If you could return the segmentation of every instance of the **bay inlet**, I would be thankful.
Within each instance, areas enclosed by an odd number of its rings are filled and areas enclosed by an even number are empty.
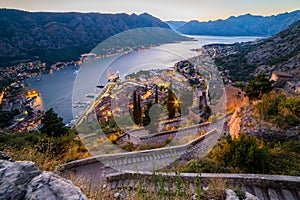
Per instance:
[[[47,109],[52,108],[63,118],[65,123],[69,123],[73,119],[83,113],[86,107],[84,105],[74,109],[74,103],[84,103],[86,105],[94,100],[86,95],[100,92],[96,87],[99,83],[104,84],[106,83],[106,68],[111,67],[114,72],[119,71],[122,79],[126,75],[136,71],[161,68],[168,68],[173,67],[174,63],[183,59],[186,59],[197,55],[197,52],[190,50],[200,48],[204,45],[216,43],[233,44],[231,43],[253,41],[260,38],[256,37],[232,37],[210,36],[193,36],[197,41],[167,44],[140,51],[132,52],[124,55],[100,59],[96,62],[91,64],[86,63],[79,67],[69,66],[57,71],[55,71],[51,74],[47,74],[27,80],[30,89],[35,89],[39,91],[41,96],[39,102],[40,109]],[[73,73],[76,71],[80,73]]]

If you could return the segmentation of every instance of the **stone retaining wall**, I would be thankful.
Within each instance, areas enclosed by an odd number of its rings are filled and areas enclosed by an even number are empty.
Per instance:
[[[113,173],[107,176],[107,183],[110,188],[118,188],[123,187],[134,186],[133,182],[137,182],[144,179],[147,183],[154,184],[154,182],[158,180],[158,177],[162,178],[168,183],[170,179],[174,181],[179,178],[186,183],[196,184],[197,180],[200,180],[201,183],[205,183],[214,179],[223,180],[233,185],[246,186],[254,186],[266,188],[276,188],[292,190],[296,191],[300,190],[300,177],[288,176],[277,175],[245,174],[226,174],[204,173],[200,174],[194,173],[182,173],[178,174],[174,173],[165,173],[159,172],[159,174],[152,172],[148,172],[146,171],[142,172],[126,171]]]
[[[191,126],[190,127],[182,128],[175,130],[167,131],[155,134],[156,135],[147,136],[138,138],[140,139],[140,144],[147,144],[160,142],[164,142],[168,139],[172,139],[176,136],[177,137],[182,137],[190,135],[194,135],[194,136],[201,131],[207,131],[209,127],[210,123],[203,123],[203,124]]]
[[[184,145],[167,147],[160,148],[156,149],[146,150],[135,152],[129,152],[117,154],[112,154],[102,155],[71,162],[57,167],[55,171],[60,172],[70,170],[79,167],[89,165],[100,162],[109,167],[121,170],[126,169],[131,169],[133,170],[137,168],[140,170],[148,170],[150,171],[155,170],[152,165],[158,165],[157,168],[163,167],[173,162],[178,158],[185,154],[190,152],[196,145],[201,144],[207,138],[209,138],[218,132],[214,129],[215,130],[210,131],[204,135]]]

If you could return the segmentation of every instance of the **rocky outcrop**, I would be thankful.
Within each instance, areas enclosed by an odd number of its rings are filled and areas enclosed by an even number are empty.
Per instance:
[[[25,161],[16,161],[14,162],[10,161],[9,162],[10,158],[1,152],[1,158],[6,158],[6,160],[0,160],[0,199],[5,199],[22,200],[20,199],[31,200],[45,199],[62,200],[68,199],[71,200],[83,200],[87,199],[85,195],[81,192],[79,188],[73,185],[72,182],[58,176],[51,172],[44,172],[39,169],[35,166],[33,162]]]
[[[67,199],[82,200],[86,199],[86,198],[81,192],[79,188],[75,187],[71,181],[62,178],[57,175],[56,175],[51,172],[41,172],[43,173],[36,177],[28,184],[27,189],[25,199],[31,200],[38,199],[43,199],[43,197],[47,197],[47,199]]]
[[[241,123],[241,118],[239,117],[240,109],[239,107],[233,114],[230,119],[230,134],[232,138],[237,138],[239,136]]]
[[[13,162],[1,160],[0,161],[0,170],[1,175],[0,180],[0,195],[1,199],[13,199],[15,200],[20,199],[24,199],[25,196],[27,191],[27,186],[30,182],[35,177],[41,174],[41,171],[33,164],[35,163],[25,161],[23,162],[17,162],[19,161]]]
[[[246,133],[249,137],[253,135],[260,139],[262,139],[266,141],[270,141],[274,139],[286,138],[297,136],[300,128],[300,126],[296,126],[288,129],[281,129],[281,128],[271,124],[263,121],[263,120],[257,118],[254,113],[254,109],[252,105],[250,104],[248,105],[242,106],[237,109],[236,110],[232,116],[230,122],[230,133],[231,137],[235,138],[239,136],[241,133]]]

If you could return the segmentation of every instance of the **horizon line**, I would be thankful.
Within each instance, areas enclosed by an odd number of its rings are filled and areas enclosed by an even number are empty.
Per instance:
[[[205,22],[209,22],[221,20],[226,20],[230,18],[231,17],[238,17],[246,15],[249,15],[261,17],[267,17],[276,16],[278,15],[300,11],[300,7],[298,10],[298,8],[282,12],[279,11],[279,12],[271,14],[265,14],[267,15],[262,14],[254,13],[249,12],[235,15],[228,15],[225,17],[219,17],[206,20],[197,19],[183,20],[170,19],[166,20],[161,19],[160,17],[152,14],[146,11],[140,12],[141,13],[135,12],[122,12],[124,11],[116,12],[110,12],[90,11],[67,10],[66,11],[48,10],[29,10],[17,8],[1,7],[0,6],[0,10],[6,10],[4,9],[10,10],[14,10],[32,13],[74,13],[87,14],[91,13],[96,14],[118,14],[137,15],[148,14],[159,19],[164,22],[173,21],[178,21],[185,22],[187,23],[192,21]]]

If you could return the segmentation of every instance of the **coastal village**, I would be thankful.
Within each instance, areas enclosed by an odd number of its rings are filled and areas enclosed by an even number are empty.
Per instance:
[[[25,81],[34,77],[36,82],[41,80],[39,77],[47,73],[53,73],[53,71],[58,70],[62,68],[70,65],[74,65],[81,64],[81,61],[75,62],[59,62],[50,66],[46,66],[48,65],[38,60],[37,61],[21,63],[19,64],[7,67],[1,67],[0,74],[1,93],[0,98],[0,102],[1,116],[6,123],[1,123],[1,128],[10,130],[14,132],[27,132],[39,129],[44,111],[39,109],[38,108],[40,104],[39,91],[35,90],[29,89]]]
[[[155,69],[146,71],[142,70],[125,76],[125,80],[121,80],[117,77],[110,79],[97,100],[94,103],[92,112],[85,113],[78,124],[89,124],[93,122],[94,112],[97,117],[97,121],[100,125],[102,130],[111,141],[116,143],[121,146],[130,143],[138,137],[148,136],[152,134],[161,133],[195,125],[206,122],[212,114],[209,106],[210,100],[206,79],[200,74],[191,61],[183,60],[174,64],[173,69]],[[162,106],[157,115],[149,113],[150,108],[154,105],[158,105]],[[170,108],[168,111],[168,105],[170,102],[174,113],[170,116]],[[83,133],[83,137],[87,136]],[[128,140],[125,138],[132,138]]]

